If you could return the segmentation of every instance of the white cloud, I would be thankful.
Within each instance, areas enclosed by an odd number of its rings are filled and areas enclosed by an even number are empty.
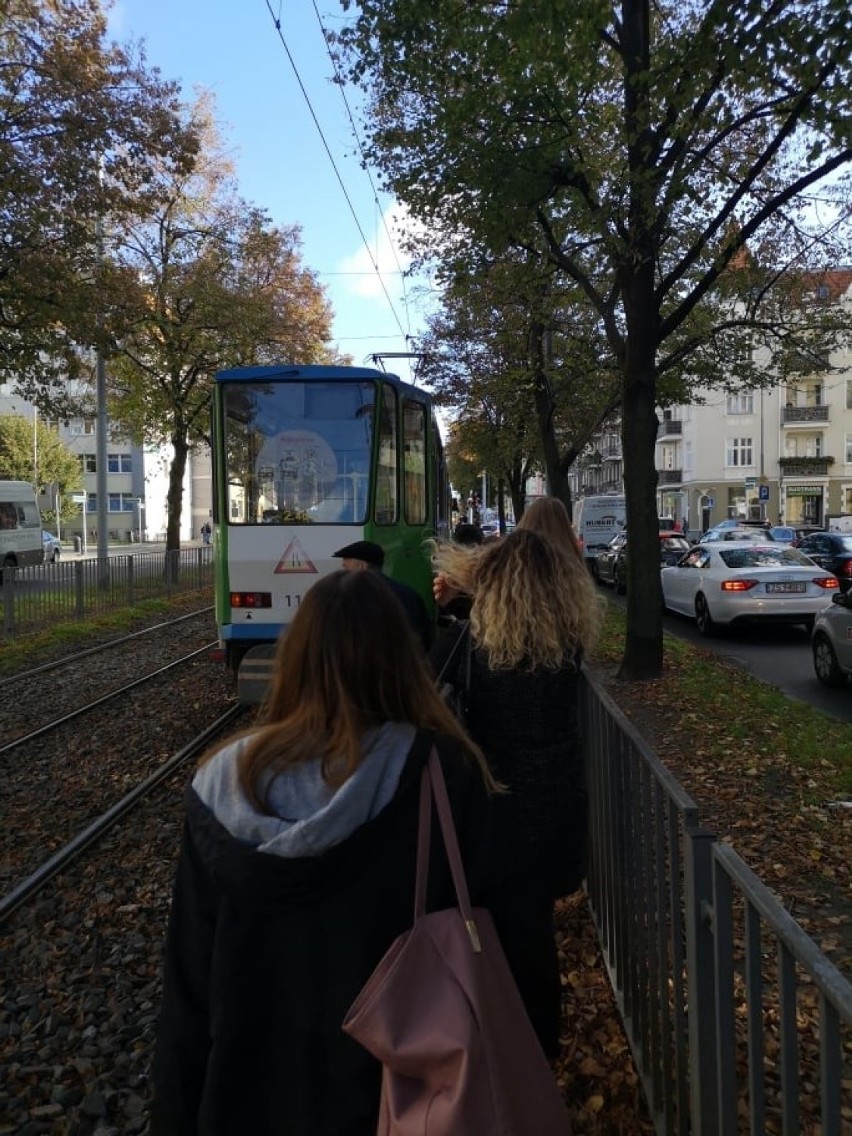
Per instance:
[[[402,274],[409,269],[411,258],[402,251],[402,233],[413,231],[414,225],[404,205],[392,204],[385,211],[372,236],[369,249],[363,245],[354,253],[341,261],[337,269],[343,276],[343,289],[349,294],[364,299],[384,299],[384,289],[393,298],[399,296],[403,290]]]

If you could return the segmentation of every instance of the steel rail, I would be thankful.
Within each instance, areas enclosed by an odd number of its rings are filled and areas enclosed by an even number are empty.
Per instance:
[[[48,881],[95,843],[121,819],[177,769],[201,751],[235,719],[246,713],[246,707],[235,705],[159,768],[45,861],[41,866],[20,882],[0,900],[0,926],[29,898],[44,887]]]
[[[216,645],[214,641],[170,663],[100,697],[93,701],[43,725],[37,729],[19,737],[0,747],[0,756],[37,738],[121,695],[212,649]]]

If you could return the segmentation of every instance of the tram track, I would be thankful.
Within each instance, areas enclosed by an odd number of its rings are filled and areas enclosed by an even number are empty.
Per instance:
[[[70,712],[48,722],[34,730],[20,736],[0,747],[0,756],[4,756],[16,748],[20,748],[76,719],[125,695],[135,689],[208,652],[215,646],[215,642],[211,642],[165,665],[74,709]]]
[[[113,664],[98,656],[98,683],[113,685],[106,695],[73,706],[71,711],[7,742],[0,750],[0,808],[5,822],[0,828],[0,894],[10,891],[163,766],[170,755],[187,746],[236,704],[233,684],[227,674],[208,660],[209,641],[163,666],[156,666],[163,652],[163,644],[153,635],[134,661],[136,674],[132,681],[116,688],[112,678]],[[38,703],[48,702],[48,687],[29,691]]]
[[[45,661],[43,665],[7,676],[0,683],[0,742],[3,746],[54,723],[103,697],[110,695],[167,664],[183,658],[191,651],[208,647],[216,636],[216,627],[211,608],[205,608],[105,642],[68,654]]]
[[[165,620],[87,648],[75,649],[73,654],[65,654],[37,666],[8,675],[0,678],[0,697],[5,689],[17,683],[28,684],[49,673],[65,667],[78,666],[82,660],[94,656],[100,656],[111,650],[140,640],[147,636],[158,633],[162,635],[167,629],[177,627],[191,620],[212,616],[214,609],[212,605],[208,605],[203,608],[189,612],[170,620]]]
[[[100,839],[142,800],[162,784],[177,770],[199,755],[218,737],[246,713],[246,708],[236,705],[229,708],[226,712],[120,799],[96,818],[16,885],[0,901],[0,927],[28,899],[39,891],[58,873],[69,865]]]

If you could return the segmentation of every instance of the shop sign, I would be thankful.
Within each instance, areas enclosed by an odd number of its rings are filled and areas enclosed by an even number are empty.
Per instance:
[[[784,488],[787,496],[822,496],[823,492],[823,487],[819,485],[793,485]]]

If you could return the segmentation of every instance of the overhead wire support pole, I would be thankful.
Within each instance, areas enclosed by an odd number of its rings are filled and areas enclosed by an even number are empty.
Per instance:
[[[109,535],[108,531],[107,446],[106,369],[103,347],[98,343],[96,351],[96,459],[97,573],[99,587],[106,589],[109,585]],[[104,257],[103,225],[100,216],[96,224],[96,234],[98,262],[102,264]],[[84,525],[86,515],[84,506]]]

